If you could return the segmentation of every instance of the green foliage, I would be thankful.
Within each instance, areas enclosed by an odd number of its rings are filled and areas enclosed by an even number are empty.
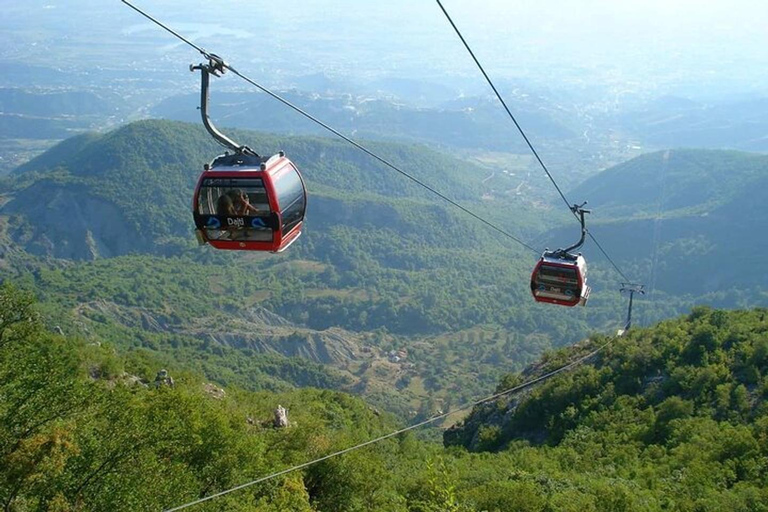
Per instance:
[[[175,387],[144,385],[141,380],[125,373],[109,376],[103,367],[132,367],[130,361],[110,362],[114,354],[46,333],[32,313],[30,296],[5,284],[0,294],[4,343],[0,348],[0,502],[6,510],[154,510],[205,496],[278,469],[292,460],[307,458],[318,450],[333,450],[337,444],[376,434],[386,425],[357,400],[336,394],[310,391],[282,396],[281,401],[292,411],[291,420],[304,428],[275,431],[250,417],[268,420],[278,398],[271,395],[256,396],[234,393],[240,400],[209,395],[197,378],[178,373]],[[239,498],[239,510],[265,510],[277,505],[285,510],[312,510],[309,494],[293,476],[268,488],[259,488]],[[369,486],[374,481],[353,470],[352,474],[362,486]],[[338,484],[344,490],[351,481],[345,475]],[[322,492],[331,493],[331,483],[324,486]],[[93,362],[102,370],[95,375]]]
[[[260,350],[218,342],[217,335],[252,306],[265,307],[301,329],[325,330],[337,327],[371,334],[386,330],[394,348],[407,347],[417,368],[410,375],[397,377],[404,392],[377,401],[400,413],[418,409],[408,393],[433,394],[438,399],[467,399],[496,382],[502,372],[522,368],[546,348],[563,346],[583,338],[592,329],[602,329],[623,315],[624,302],[606,291],[616,277],[601,261],[590,260],[590,282],[595,292],[588,308],[576,311],[532,303],[527,279],[536,257],[501,243],[497,236],[405,179],[343,142],[315,137],[284,137],[252,132],[234,132],[234,137],[267,154],[283,148],[299,164],[307,180],[311,196],[305,234],[289,253],[277,256],[229,254],[191,247],[189,201],[201,164],[220,151],[199,126],[163,121],[141,121],[106,134],[74,137],[18,169],[4,187],[10,196],[2,212],[10,215],[8,233],[17,245],[44,256],[95,258],[94,262],[62,262],[8,250],[9,272],[30,272],[36,294],[51,308],[82,310],[99,301],[135,309],[130,316],[88,311],[86,317],[97,323],[97,337],[118,347],[145,348],[191,366],[221,383],[242,385],[251,389],[285,389],[286,384],[341,386],[344,380],[315,366],[272,361],[248,362]],[[512,232],[534,237],[541,228],[563,220],[556,212],[546,215],[523,200],[501,196],[482,201],[484,169],[419,146],[376,142],[371,147],[449,196]],[[656,294],[645,320],[682,312],[692,300],[713,300],[717,304],[750,303],[760,288],[746,292],[713,292],[703,297],[669,298]],[[84,225],[62,232],[53,228],[59,218],[68,218],[75,205],[83,209]],[[702,279],[680,271],[682,260],[660,284],[682,279],[700,287]],[[718,386],[708,375],[690,376],[690,385]],[[633,276],[648,271],[646,264],[638,262],[630,269]],[[39,221],[41,196],[51,218]],[[160,327],[142,325],[141,315],[158,320]],[[178,332],[194,324],[196,333]],[[572,239],[572,228],[558,239]],[[645,159],[637,165],[650,165],[655,159]],[[751,165],[746,174],[758,173]]]
[[[590,198],[590,205],[613,217],[656,216],[660,202],[663,198],[663,216],[675,215],[692,208],[694,213],[701,213],[731,201],[757,182],[765,178],[768,161],[763,155],[743,152],[695,149],[680,149],[646,154],[614,167],[590,178],[576,188],[571,195]]]
[[[462,449],[443,449],[407,434],[238,491],[201,505],[200,510],[272,511],[501,512],[509,511],[763,510],[767,507],[768,413],[759,400],[763,389],[739,381],[757,361],[762,365],[761,342],[768,329],[764,310],[726,313],[698,308],[688,318],[667,322],[652,330],[635,331],[617,342],[592,365],[557,376],[531,392],[517,408],[512,426],[485,425],[478,438],[497,453],[469,453]],[[145,352],[116,354],[111,348],[48,334],[35,313],[30,295],[6,284],[0,291],[2,338],[0,349],[0,501],[5,509],[20,512],[36,510],[155,510],[180,505],[371,439],[396,428],[388,418],[373,413],[363,401],[334,391],[307,389],[276,394],[227,388],[225,395],[212,395],[196,375],[171,368],[176,386],[146,386],[140,377],[123,371],[135,368],[158,368],[160,363]],[[715,388],[675,384],[674,369],[721,366]],[[533,433],[533,418],[548,428],[549,445],[503,438]],[[277,430],[268,423],[278,402],[289,410],[290,428]],[[567,359],[554,352],[539,370]],[[692,352],[700,366],[687,361]],[[757,380],[765,380],[760,365]]]
[[[307,329],[343,328],[367,332],[365,342],[382,351],[407,348],[409,369],[392,379],[392,391],[374,389],[369,396],[393,410],[425,417],[468,400],[499,381],[500,372],[519,368],[546,348],[566,344],[620,316],[622,305],[601,291],[612,278],[600,264],[591,266],[590,280],[596,292],[588,310],[562,311],[530,302],[527,279],[532,263],[459,215],[436,204],[420,189],[336,141],[242,133],[236,137],[269,152],[284,149],[302,168],[313,191],[306,235],[286,254],[272,257],[235,255],[188,249],[188,200],[200,165],[217,152],[200,128],[154,121],[133,124],[109,134],[73,138],[24,166],[3,186],[16,210],[8,228],[19,244],[34,240],[39,197],[97,198],[116,207],[127,230],[134,254],[88,262],[45,261],[4,246],[3,276],[11,275],[41,299],[48,330],[36,319],[30,295],[5,285],[0,296],[0,500],[8,510],[144,510],[191,500],[369,439],[393,426],[356,399],[326,390],[293,390],[294,385],[342,389],[352,378],[303,359],[263,353],[256,344],[226,338],[259,307],[283,316],[293,327],[280,340],[290,347],[308,341]],[[766,506],[768,351],[764,310],[730,313],[697,307],[687,318],[629,334],[594,363],[547,382],[510,408],[502,402],[478,409],[456,441],[493,454],[444,451],[408,437],[325,462],[210,505],[211,510],[386,510],[391,512],[453,510],[758,510]],[[506,222],[508,202],[482,204],[479,170],[419,147],[377,143],[375,149],[394,161],[413,163],[414,174],[476,210]],[[729,304],[753,301],[761,285],[737,291],[713,291],[700,272],[679,272],[709,249],[708,239],[693,237],[662,247],[661,288],[704,286],[711,300]],[[759,199],[739,189],[762,170],[760,161],[727,196],[760,222]],[[279,433],[260,426],[277,402],[288,407],[297,427]],[[693,185],[706,207],[718,207],[723,224],[733,218],[730,206],[699,183]],[[173,369],[176,389],[143,387],[161,366]],[[659,296],[649,317],[684,309],[687,300]],[[372,375],[386,377],[386,368],[368,363],[353,368],[366,388]],[[198,374],[228,387],[226,399],[216,399],[204,392]],[[562,365],[573,354],[554,350],[534,370],[542,372]],[[523,226],[537,214],[518,209],[513,225]],[[513,374],[501,379],[497,390],[513,388],[522,378]],[[698,211],[693,205],[675,203],[680,219]],[[631,271],[648,272],[647,262],[633,261]],[[55,326],[82,339],[50,335]],[[626,226],[616,226],[616,240],[626,239]],[[642,212],[632,221],[653,227]],[[616,243],[632,256],[636,246]],[[583,352],[605,340],[595,336]],[[691,229],[684,218],[675,229]],[[413,393],[427,398],[414,405]],[[233,391],[232,385],[260,393]]]
[[[460,504],[456,494],[455,477],[446,465],[445,460],[439,458],[437,462],[427,460],[425,481],[417,483],[409,498],[409,511],[416,512],[460,512],[467,509]]]
[[[527,331],[542,328],[559,338],[561,333],[569,333],[572,341],[587,332],[583,314],[554,313],[558,325],[550,330],[551,318],[544,323],[528,299],[527,276],[534,259],[521,257],[520,247],[501,245],[496,236],[413,183],[341,141],[309,137],[289,138],[243,131],[233,135],[266,153],[285,149],[306,176],[311,197],[305,236],[285,258],[315,262],[323,267],[321,272],[276,272],[285,259],[249,259],[246,263],[230,255],[183,251],[188,257],[176,263],[181,266],[194,266],[193,282],[161,282],[139,294],[124,288],[134,269],[142,282],[149,282],[143,268],[157,264],[126,259],[140,266],[121,273],[117,281],[98,282],[102,295],[154,307],[167,287],[188,289],[200,303],[204,281],[195,280],[194,274],[219,274],[223,271],[209,268],[233,265],[245,271],[230,275],[246,285],[245,292],[268,290],[259,302],[289,319],[319,329],[337,325],[356,330],[386,329],[399,334],[434,333],[491,323]],[[176,253],[188,248],[191,239],[190,196],[202,162],[208,162],[219,150],[200,127],[164,121],[140,121],[101,136],[80,136],[68,140],[16,170],[14,182],[7,185],[14,197],[2,210],[13,215],[12,237],[35,253],[89,258],[133,252]],[[376,143],[371,148],[407,168],[416,178],[437,186],[441,192],[504,225],[538,226],[540,216],[517,204],[514,215],[507,214],[506,200],[490,206],[481,201],[483,171],[473,165],[419,146]],[[53,221],[41,223],[34,207],[41,198],[58,198],[63,195],[95,218],[86,218],[76,238]],[[71,208],[59,211],[63,198],[50,206],[60,216],[72,215]],[[92,232],[92,240],[80,240],[86,231]],[[267,273],[276,276],[271,280],[257,279]],[[93,280],[96,269],[83,269]],[[604,312],[593,323],[602,323]],[[175,308],[187,303],[174,301]],[[65,284],[73,275],[59,281]]]
[[[634,330],[605,349],[594,362],[548,380],[519,401],[503,400],[477,409],[446,441],[460,443],[474,450],[491,450],[514,457],[523,470],[538,471],[552,463],[555,467],[546,473],[565,479],[569,488],[587,489],[587,494],[597,500],[583,499],[585,510],[673,510],[761,509],[767,506],[764,484],[768,471],[764,426],[768,412],[763,405],[762,391],[754,384],[765,378],[765,367],[756,365],[768,325],[765,310],[727,312],[697,307],[687,317],[663,323],[653,329]],[[569,350],[554,354],[538,371],[544,372],[566,363]],[[520,437],[543,446],[520,449]],[[550,489],[545,503],[563,503]],[[500,388],[517,383],[519,378],[508,376]],[[604,338],[592,339],[592,346],[603,344]]]

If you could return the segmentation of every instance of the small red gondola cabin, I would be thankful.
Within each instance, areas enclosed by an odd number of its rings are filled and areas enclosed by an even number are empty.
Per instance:
[[[585,258],[580,254],[576,255],[553,252],[545,252],[535,267],[531,279],[531,289],[535,301],[566,306],[586,305],[591,289],[586,283],[587,277],[587,266]]]
[[[193,212],[198,240],[219,249],[279,252],[284,250],[300,236],[306,209],[307,196],[304,182],[296,166],[281,152],[267,159],[254,154],[226,154],[217,158],[207,166],[198,181],[193,201]]]

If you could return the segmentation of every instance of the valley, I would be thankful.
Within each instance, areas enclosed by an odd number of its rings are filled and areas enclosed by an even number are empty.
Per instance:
[[[88,324],[92,336],[131,350],[148,348],[167,360],[197,368],[220,383],[261,390],[265,380],[286,385],[315,382],[360,394],[377,406],[411,420],[463,404],[487,390],[506,372],[522,369],[546,350],[578,342],[592,330],[616,331],[625,317],[625,299],[618,294],[614,271],[594,253],[589,277],[595,293],[588,309],[567,311],[531,304],[527,278],[536,256],[498,239],[456,211],[433,202],[423,191],[363,158],[339,142],[321,138],[237,132],[238,137],[257,140],[258,146],[285,149],[303,168],[311,193],[306,233],[289,254],[277,256],[227,254],[193,247],[186,202],[196,177],[195,166],[216,149],[198,126],[164,121],[141,121],[102,135],[75,136],[18,168],[4,186],[6,200],[0,212],[6,222],[4,266],[10,279],[26,281],[74,334]],[[768,284],[752,279],[740,288],[714,285],[737,281],[728,268],[707,271],[710,281],[697,280],[684,266],[692,246],[682,243],[678,229],[704,236],[731,237],[728,251],[747,250],[752,241],[740,231],[712,232],[744,214],[726,205],[750,206],[742,198],[765,173],[766,158],[733,152],[676,151],[642,156],[586,181],[578,194],[595,198],[594,232],[624,267],[651,282],[652,301],[637,302],[639,322],[649,323],[677,314],[702,301],[721,307],[760,305]],[[421,146],[372,141],[376,150],[408,163],[420,179],[440,184],[442,190],[489,218],[542,247],[574,236],[574,229],[556,226],[569,221],[556,202],[529,199],[498,187],[510,174],[485,174],[503,161],[513,173],[530,173],[530,159],[489,153],[466,162]],[[675,194],[712,179],[699,161],[713,162],[709,174],[732,168],[732,187],[713,190],[676,210]],[[280,376],[273,360],[288,362],[299,357],[307,372]],[[666,204],[658,204],[658,159],[667,158]],[[616,191],[626,183],[639,198],[618,203]],[[655,244],[664,252],[653,255],[653,222],[665,223]],[[37,214],[33,198],[45,197],[44,215]],[[703,218],[696,208],[714,209],[723,213]],[[645,190],[632,185],[639,175],[647,184]],[[684,228],[672,228],[675,219],[688,219]],[[662,210],[661,222],[645,217]],[[751,215],[757,227],[763,217]],[[249,353],[254,360],[241,367]]]

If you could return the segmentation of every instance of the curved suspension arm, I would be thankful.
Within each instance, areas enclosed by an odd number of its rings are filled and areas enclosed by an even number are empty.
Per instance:
[[[190,65],[190,71],[201,70],[201,95],[200,106],[202,121],[209,134],[218,142],[224,146],[230,148],[238,154],[258,155],[246,146],[237,143],[225,135],[214,126],[208,114],[209,97],[210,75],[219,76],[225,71],[226,65],[222,59],[217,56],[210,54],[208,64]]]
[[[581,226],[581,237],[577,243],[567,248],[562,250],[563,253],[569,253],[581,247],[584,243],[587,232],[585,225],[585,219],[584,215],[587,213],[591,213],[591,210],[586,210],[582,207],[588,203],[586,201],[580,205],[574,204],[571,208],[572,212],[578,215],[580,220]]]

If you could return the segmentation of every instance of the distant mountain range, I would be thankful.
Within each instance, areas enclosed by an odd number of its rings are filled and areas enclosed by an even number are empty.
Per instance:
[[[376,96],[358,97],[346,94],[314,94],[292,91],[281,94],[289,101],[339,130],[355,137],[426,143],[463,148],[484,149],[515,152],[525,150],[524,142],[513,133],[514,127],[496,99],[473,98],[447,104],[440,108],[419,108]],[[276,133],[305,134],[328,134],[323,129],[299,115],[286,110],[285,106],[263,93],[223,93],[214,94],[211,116],[223,125],[246,129],[265,130]],[[559,119],[556,107],[534,102],[530,98],[526,101],[510,100],[518,118],[532,136],[541,141],[559,141],[576,138],[577,134]],[[172,96],[151,109],[152,117],[192,122],[199,121],[199,94]]]
[[[722,149],[735,149],[749,151],[768,151],[768,98],[762,97],[709,104],[676,97],[662,97],[632,111],[621,113],[615,121],[620,126],[629,134],[645,145],[656,147],[688,147]]]
[[[68,90],[38,90],[15,88],[0,88],[0,139],[64,139],[105,124],[108,118],[118,119],[126,114],[127,102],[115,93],[96,93],[88,91]]]

